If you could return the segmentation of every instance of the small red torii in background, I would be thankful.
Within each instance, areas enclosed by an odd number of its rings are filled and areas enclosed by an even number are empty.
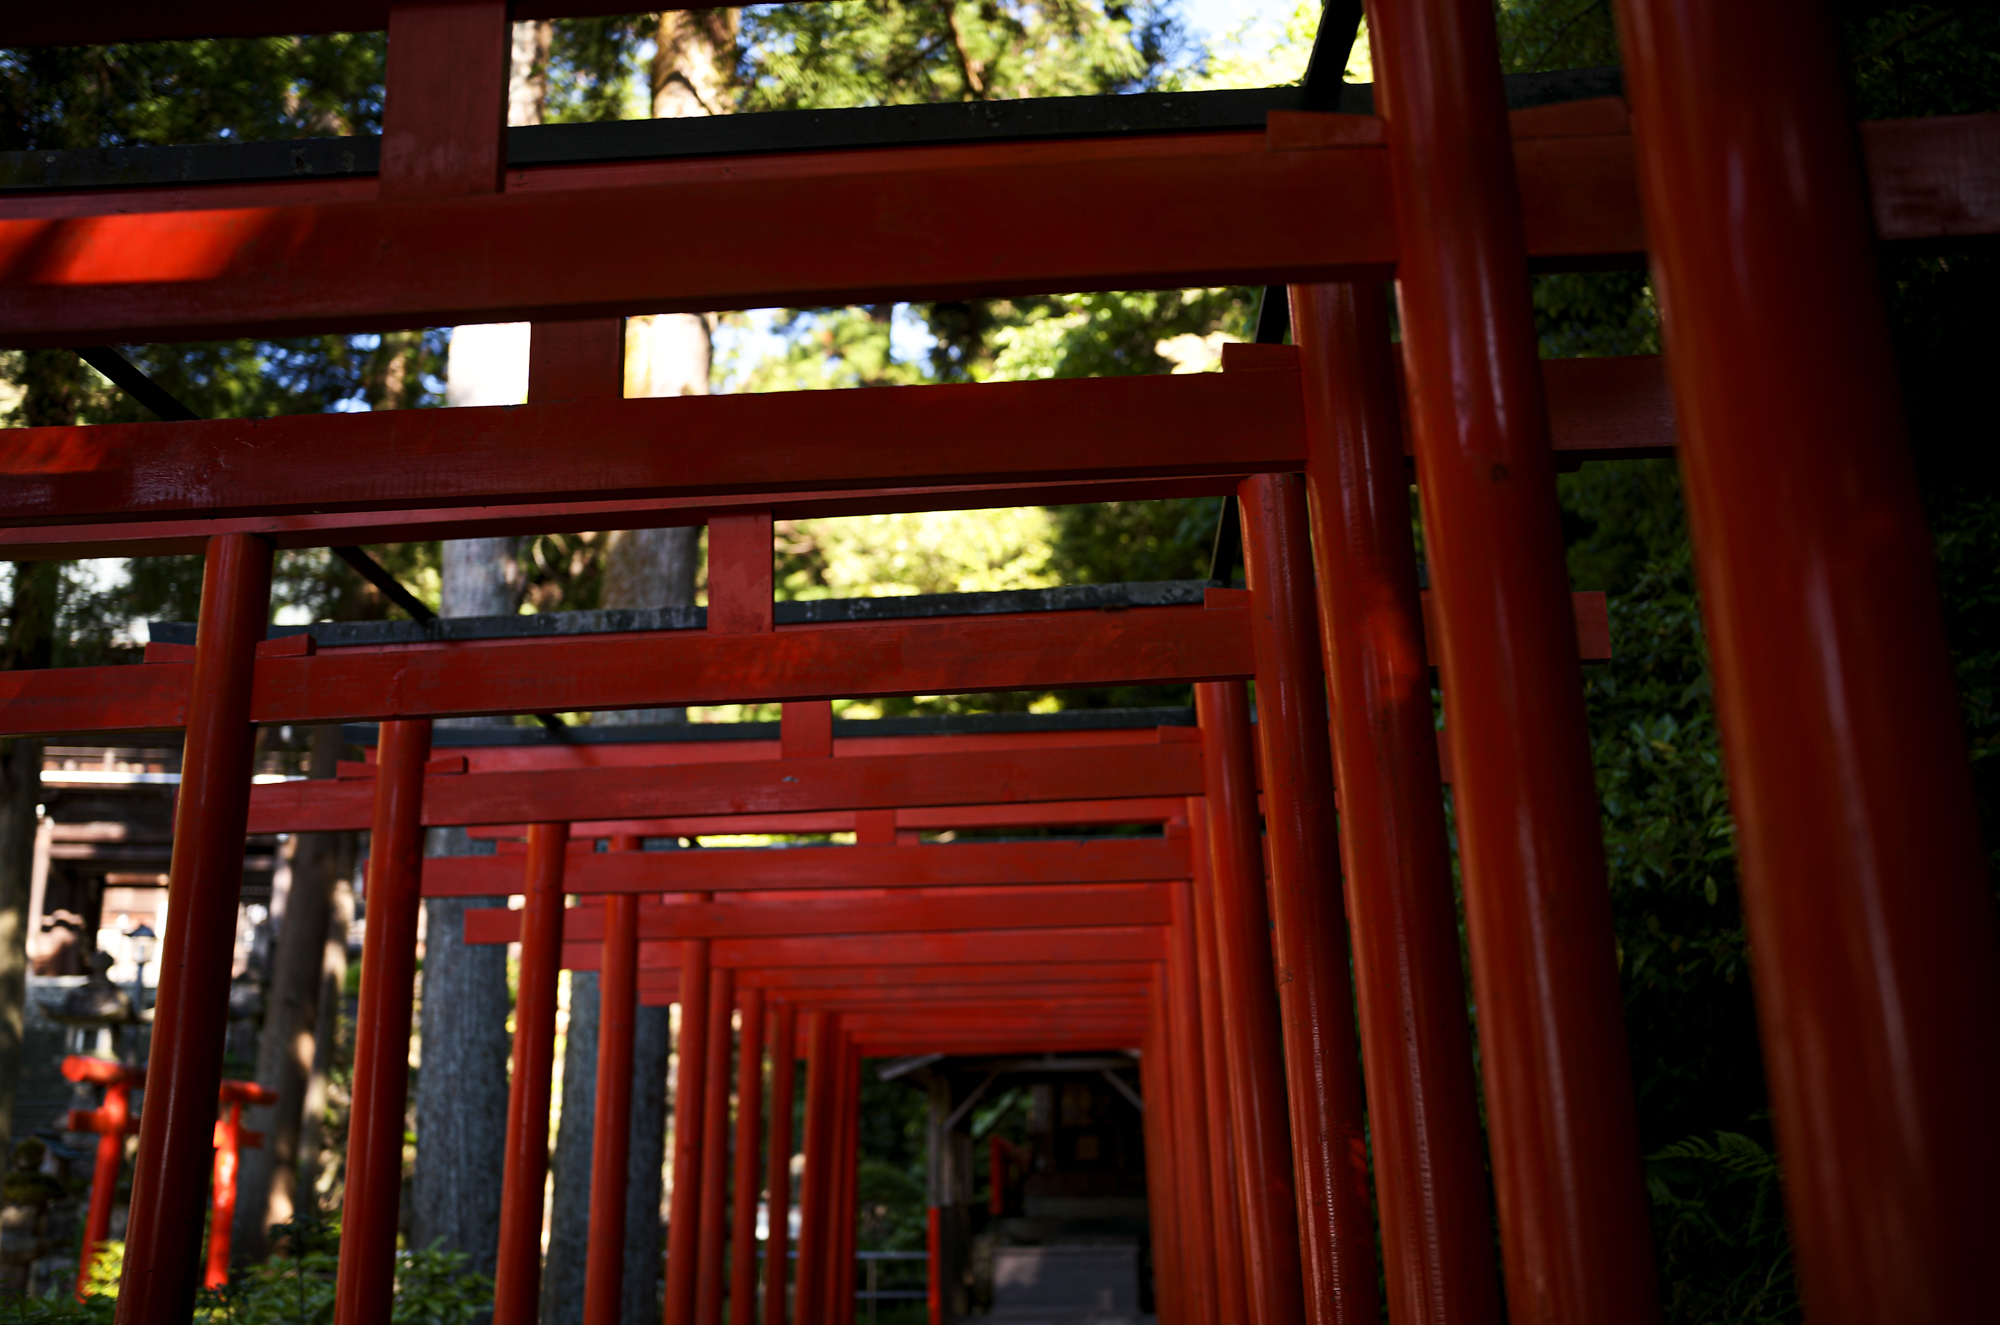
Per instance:
[[[111,1214],[126,1138],[137,1130],[137,1117],[131,1106],[131,1091],[145,1088],[145,1067],[73,1054],[62,1063],[63,1076],[73,1082],[104,1086],[104,1102],[95,1109],[70,1111],[67,1118],[68,1131],[97,1133],[100,1137],[76,1280],[76,1298],[83,1301],[98,1248],[109,1239]],[[204,1286],[213,1289],[227,1282],[236,1199],[238,1165],[241,1149],[262,1147],[262,1133],[242,1127],[241,1113],[244,1105],[267,1105],[277,1102],[277,1093],[252,1081],[225,1080],[220,1084],[218,1106],[228,1113],[214,1124],[214,1143],[216,1148],[210,1206],[210,1234]]]

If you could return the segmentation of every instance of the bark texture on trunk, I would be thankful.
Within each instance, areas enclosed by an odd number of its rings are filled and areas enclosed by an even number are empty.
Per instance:
[[[41,788],[42,741],[35,737],[0,741],[0,1156],[10,1156],[24,1031],[30,911]],[[61,579],[58,563],[16,563],[13,567],[13,595],[4,650],[0,650],[0,665],[9,670],[51,667]],[[27,426],[65,426],[75,424],[84,380],[83,365],[71,350],[29,350],[23,355],[20,421]]]
[[[427,901],[420,1009],[420,1067],[416,1089],[417,1153],[411,1228],[413,1245],[465,1252],[470,1270],[491,1275],[496,1260],[508,1096],[506,1086],[511,1045],[506,1026],[510,1006],[506,975],[507,948],[502,945],[469,945],[464,942],[464,913],[471,908],[504,905],[504,898],[436,898]],[[519,603],[513,539],[451,541],[444,545],[443,616],[509,615]],[[471,843],[463,829],[432,830],[426,850],[432,855],[471,855]],[[439,726],[509,725],[505,719],[463,719]]]
[[[415,1086],[417,1147],[410,1227],[412,1245],[463,1252],[471,1270],[488,1275],[494,1271],[498,1232],[511,1044],[506,1027],[510,1005],[506,979],[507,947],[464,943],[464,914],[469,909],[505,904],[501,898],[440,898],[425,902],[425,951],[420,983],[419,1039],[421,1062]],[[526,400],[528,324],[499,324],[455,328],[448,364],[448,401],[453,406],[503,405]],[[449,617],[513,615],[522,592],[516,538],[484,538],[443,544],[441,615]],[[472,854],[472,844],[462,828],[431,831],[426,851],[433,856]],[[505,717],[440,721],[439,727],[508,726]]]
[[[341,1051],[341,1032],[348,961],[348,938],[355,916],[353,838],[349,839],[349,856],[333,880],[319,971],[311,1069],[303,1095],[295,1209],[319,1210],[324,1163],[335,1139],[330,1132],[331,1084]]]
[[[264,1146],[243,1151],[238,1166],[238,1203],[231,1247],[240,1262],[258,1262],[269,1253],[268,1226],[292,1220],[301,1204],[313,1208],[315,1199],[300,1199],[299,1172],[302,1119],[316,1060],[331,910],[338,879],[351,873],[355,846],[352,833],[309,833],[297,835],[292,847],[291,882],[279,928],[259,1045],[256,1080],[279,1096],[274,1104],[246,1111],[246,1125],[264,1133]],[[313,730],[307,774],[316,780],[333,777],[341,749],[339,727],[325,726]]]

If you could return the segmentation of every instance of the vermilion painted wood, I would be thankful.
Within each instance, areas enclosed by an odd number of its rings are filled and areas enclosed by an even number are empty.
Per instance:
[[[792,998],[772,996],[770,1120],[766,1167],[766,1211],[765,1268],[762,1325],[785,1325],[788,1318],[789,1214],[791,1203],[791,1160],[794,1153],[794,1091],[796,1076],[796,1046],[798,1042],[797,1003]]]
[[[1209,1139],[1214,1129],[1201,1085],[1208,1071],[1199,998],[1191,883],[1182,881],[1166,886],[1171,908],[1165,980],[1166,1027],[1174,1043],[1172,1062],[1176,1143],[1175,1150],[1177,1206],[1182,1222],[1190,1299],[1198,1320],[1220,1320],[1223,1316],[1216,1247]]]
[[[1305,1319],[1298,1216],[1287,1111],[1283,1052],[1253,771],[1255,761],[1247,694],[1240,682],[1197,685],[1196,702],[1204,736],[1207,824],[1214,891],[1222,1013],[1227,1033],[1231,1115],[1237,1127],[1237,1177],[1254,1325],[1297,1325]]]
[[[547,1178],[549,1129],[561,940],[562,886],[567,825],[535,824],[531,829],[515,1014],[515,1029],[494,1298],[495,1325],[534,1325],[538,1309],[545,1182]]]
[[[1150,882],[1189,877],[1190,861],[1184,841],[1157,839],[1052,839],[1022,842],[969,842],[895,847],[839,846],[777,850],[761,848],[707,848],[698,858],[691,852],[629,853],[649,858],[642,864],[624,864],[621,853],[571,853],[571,892],[590,894],[707,891],[813,891],[924,887],[982,889],[1002,886]],[[430,865],[427,896],[499,896],[521,890],[506,877],[518,862],[510,855],[442,859],[478,861],[476,867]],[[674,861],[670,869],[651,864],[654,856]],[[699,918],[682,912],[688,923],[701,924]]]
[[[763,1144],[765,996],[761,989],[745,988],[738,991],[740,1013],[729,1262],[729,1325],[757,1325],[758,1243],[756,1232],[759,1201],[760,1150]]]
[[[386,67],[379,197],[398,200],[432,200],[499,193],[505,157],[510,41],[507,0],[430,0],[424,3],[391,4],[388,15],[389,58]]]
[[[897,831],[937,831],[969,828],[1139,825],[1160,823],[1182,812],[1179,798],[1157,797],[990,806],[924,807],[894,810]],[[589,820],[573,822],[573,832],[583,839],[627,834],[643,837],[674,837],[745,833],[830,833],[855,831],[856,811],[825,811],[783,815],[716,816],[633,820]],[[475,827],[469,834],[475,838],[518,838],[523,828],[519,825]],[[256,793],[253,789],[253,817],[257,808]]]
[[[1380,0],[1368,6],[1378,105],[1385,117],[1402,257],[1397,272],[1404,357],[1442,674],[1487,1111],[1511,1319],[1554,1325],[1615,1317],[1641,1323],[1656,1318],[1651,1241],[1619,998],[1595,786],[1573,643],[1574,627],[1526,269],[1531,247],[1508,138],[1493,11],[1480,0]]]
[[[1055,1010],[1083,1010],[1098,1002],[1127,1003],[1147,997],[1148,983],[1081,982],[1070,984],[1031,985],[1023,983],[1012,988],[983,986],[961,989],[931,985],[877,986],[845,990],[829,989],[803,989],[786,991],[802,1005],[845,1011],[872,1010],[908,1010],[912,1002],[930,1003],[942,1022],[970,1014],[982,1006],[1020,1007],[1025,1000]]]
[[[707,628],[711,634],[765,634],[773,629],[772,581],[773,577],[772,521],[769,509],[716,515],[709,520],[707,552],[709,581]],[[678,399],[719,399],[725,397],[687,396]]]
[[[598,530],[608,526],[654,528],[704,524],[718,502],[771,508],[776,516],[792,519],[903,512],[1069,504],[1216,495],[1234,485],[1231,476],[1063,483],[898,486],[857,491],[760,493],[725,498],[691,497],[616,498],[596,501],[252,516],[17,527],[0,531],[0,555],[17,560],[198,553],[204,538],[218,533],[257,533],[286,548]],[[1635,432],[1625,439],[1630,452],[1651,454],[1660,450],[1651,434]],[[1598,450],[1598,458],[1615,458],[1622,451]]]
[[[1688,427],[1683,468],[1736,821],[1759,1016],[1805,1309],[1815,1321],[1955,1321],[1993,1314],[1994,1280],[1977,1269],[2000,1227],[1990,1193],[2000,1176],[2000,1144],[1978,1103],[2000,1089],[2000,948],[1922,503],[1913,467],[1854,141],[1843,118],[1846,55],[1826,13],[1799,2],[1733,7],[1623,0],[1620,25],[1636,57],[1632,86],[1657,285],[1668,307],[1675,393]],[[1777,481],[1761,502],[1729,490],[1753,470]],[[1763,344],[1754,370],[1740,358]],[[1754,63],[1755,83],[1732,82]]]
[[[772,898],[701,903],[640,903],[633,922],[641,939],[741,938],[1166,924],[1172,919],[1167,886],[1140,884],[983,891],[942,896],[914,896],[900,888],[880,896],[845,899]],[[465,933],[467,943],[515,942],[521,931],[520,912],[494,907],[468,910]],[[566,943],[601,941],[615,922],[602,905],[580,905],[564,911],[563,931]]]
[[[1242,483],[1240,500],[1246,573],[1255,595],[1257,729],[1270,855],[1270,892],[1284,1034],[1308,1319],[1323,1325],[1374,1325],[1380,1318],[1367,1161],[1367,1146],[1350,980],[1351,959],[1341,899],[1333,772],[1326,725],[1327,691],[1321,666],[1304,481],[1290,474],[1252,476]]]
[[[392,1311],[409,1067],[409,1053],[424,846],[420,812],[424,768],[431,746],[431,724],[422,720],[384,724],[381,734],[382,773],[376,781],[376,802],[368,860],[368,924],[365,931],[360,996],[355,1025],[355,1047],[335,1313],[337,1325],[372,1325]]]
[[[699,1236],[697,1211],[701,1174],[710,979],[713,946],[709,940],[688,940],[673,946],[681,965],[678,999],[681,1009],[676,1048],[676,1072],[673,1097],[677,1104],[672,1139],[672,1186],[669,1205],[664,1311],[665,1325],[692,1325],[695,1305]],[[652,1002],[644,997],[647,948],[642,944],[640,955],[642,1002]]]
[[[645,173],[670,182],[435,201],[267,208],[170,215],[0,223],[0,336],[9,341],[99,343],[111,329],[150,340],[612,315],[650,310],[683,311],[1081,289],[1130,289],[1342,276],[1393,262],[1381,149],[1270,153],[1258,132],[1112,140],[737,158],[727,174],[705,160],[657,164]],[[609,263],[620,236],[640,232],[654,217],[701,205],[710,224],[701,258],[663,245]],[[1100,198],[1102,226],[1050,228],[1035,220],[1078,195]]]
[[[585,820],[670,813],[704,816],[1020,802],[1075,801],[1105,789],[1141,797],[1183,796],[1200,789],[1199,748],[1188,741],[1040,750],[1002,750],[796,760],[767,760],[481,774],[437,774],[425,779],[426,825],[523,823],[528,809]],[[266,784],[256,790],[257,824],[318,827],[351,820],[354,803],[373,794],[367,780],[336,781],[308,789],[301,783]],[[623,872],[715,870],[717,878],[735,872],[736,866],[652,860],[677,853],[635,853],[637,860],[602,864],[613,878]],[[1004,852],[983,858],[969,851],[962,860],[976,869],[1008,858]],[[811,864],[789,867],[810,878]],[[952,844],[938,850],[960,850],[972,844]],[[951,869],[951,857],[933,868]]]
[[[621,1325],[634,1048],[638,999],[638,896],[628,894],[607,899],[603,960],[599,980],[600,1014],[593,1127],[590,1217],[583,1311],[584,1325]],[[637,850],[638,842],[628,839],[614,845],[614,849]]]
[[[425,202],[286,206],[287,199],[324,197],[325,187],[278,185],[195,194],[237,203],[232,210],[148,214],[158,193],[134,191],[11,201],[0,214],[41,217],[0,224],[0,335],[10,343],[101,343],[120,334],[158,340],[513,320],[582,318],[654,310],[834,304],[989,294],[1331,280],[1387,270],[1397,256],[1381,147],[1274,152],[1256,132],[623,163],[514,172],[507,196]],[[1628,139],[1605,135],[1530,140],[1520,162],[1528,252],[1545,263],[1629,255],[1645,248]],[[1878,210],[1889,238],[1992,230],[2000,214],[1988,183],[2000,118],[1907,127],[1877,139]],[[703,204],[718,240],[695,253],[664,246],[614,261],[619,239],[663,212]],[[1051,229],[1034,222],[1083,195],[1103,200],[1102,226]]]
[[[1233,1117],[1229,1088],[1229,1068],[1221,996],[1221,974],[1217,955],[1212,874],[1206,865],[1210,857],[1206,805],[1191,799],[1187,819],[1197,874],[1193,883],[1194,917],[1197,945],[1197,973],[1205,1069],[1202,1083],[1210,1131],[1209,1146],[1218,1288],[1218,1310],[1221,1320],[1253,1320],[1237,1174],[1238,1125]]]
[[[841,1325],[853,1325],[856,1305],[855,1294],[858,1165],[860,1150],[859,1126],[860,1052],[849,1037],[843,1034],[840,1064],[842,1068],[836,1154],[839,1164],[839,1186],[836,1193],[835,1217],[836,1251],[829,1283],[829,1301],[835,1305],[833,1319]]]
[[[17,560],[199,552],[203,539],[214,533],[253,532],[273,539],[281,548],[601,529],[608,524],[629,528],[705,523],[718,498],[680,496],[537,503],[503,507],[409,509],[174,519],[0,529],[0,553]],[[1670,455],[1675,440],[1671,396],[1657,356],[1545,360],[1542,366],[1551,419],[1552,445],[1571,459]],[[863,491],[748,494],[740,501],[791,519],[909,510],[1043,505],[1223,494],[1233,487],[1232,477],[1206,477],[1029,485],[964,485],[880,488]],[[589,398],[565,377],[530,395],[535,400]],[[582,329],[620,325],[608,320],[538,325]],[[598,331],[574,330],[572,336],[603,335]]]
[[[807,1066],[803,1141],[804,1166],[800,1204],[801,1223],[796,1274],[795,1316],[796,1325],[829,1325],[828,1305],[822,1292],[831,1222],[831,1173],[837,1093],[836,1055],[838,1051],[839,1017],[821,1010],[807,1010],[803,1019]]]
[[[1400,411],[1391,372],[1387,300],[1380,285],[1293,286],[1292,325],[1305,362],[1310,448],[1306,476],[1311,503],[1323,650],[1332,699],[1332,751],[1341,800],[1342,879],[1351,937],[1390,1316],[1399,1322],[1497,1325],[1501,1311],[1458,926],[1409,509],[1408,478],[1398,444]]]
[[[702,496],[919,484],[1037,482],[1226,474],[1295,467],[1304,455],[1297,378],[1282,370],[909,387],[885,391],[825,391],[552,402],[517,406],[15,430],[3,452],[16,481],[0,489],[0,519],[39,523],[222,516],[663,496]],[[661,437],[759,436],[758,447],[661,446]],[[574,439],[561,449],[546,445],[551,435]]]
[[[1053,613],[781,628],[770,635],[735,636],[689,632],[337,651],[311,657],[267,658],[258,663],[250,713],[259,724],[556,711],[590,711],[670,705],[1166,682],[1248,674],[1244,611],[1226,603],[1213,608],[1146,608],[1114,613]],[[0,673],[0,719],[9,734],[169,728],[185,724],[189,665],[164,663],[138,667],[53,669]],[[849,807],[774,796],[752,803],[707,802],[673,807],[685,813]],[[520,821],[548,811],[521,806],[501,817],[469,810],[450,823]],[[1046,795],[1062,801],[1102,793],[1102,787]],[[583,807],[577,817],[624,814],[613,806]],[[949,803],[952,798],[903,796],[895,804]],[[1003,797],[967,794],[956,799],[984,804]]]
[[[222,1054],[229,982],[242,877],[242,840],[251,767],[252,736],[247,700],[256,644],[263,636],[268,609],[273,551],[268,544],[246,535],[215,538],[207,551],[193,676],[168,886],[169,917],[162,945],[145,1106],[142,1111],[118,1310],[120,1325],[182,1325],[193,1313]]]
[[[1156,981],[1145,1012],[1139,1065],[1142,1097],[1148,1101],[1147,1131],[1154,1144],[1144,1147],[1149,1232],[1154,1243],[1154,1289],[1156,1314],[1161,1325],[1191,1325],[1186,1279],[1187,1257],[1180,1217],[1181,1202],[1175,1181],[1179,1172],[1171,1154],[1175,1120],[1174,1103],[1166,1081],[1172,1039],[1164,1030],[1165,1010],[1160,981]]]
[[[729,1140],[732,1028],[735,1007],[733,971],[719,967],[712,970],[709,1003],[708,1057],[704,1078],[705,1101],[703,1113],[702,1156],[695,1320],[697,1325],[722,1325],[722,1308],[725,1285],[725,1246],[728,1232]]]
[[[688,940],[665,943],[641,941],[641,967],[671,964],[673,951],[683,943],[711,942],[713,963],[734,969],[791,966],[903,966],[963,963],[1054,962],[1089,961],[1120,962],[1162,960],[1163,940],[1157,926],[1105,926],[1092,928],[998,930],[973,933],[893,934],[806,938]],[[602,956],[597,944],[574,944],[564,947],[565,969],[595,970]]]

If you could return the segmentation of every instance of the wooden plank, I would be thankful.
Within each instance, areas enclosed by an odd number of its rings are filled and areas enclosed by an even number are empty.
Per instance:
[[[1150,883],[1191,877],[1191,861],[1184,837],[1052,839],[1021,842],[972,841],[948,844],[782,848],[705,848],[699,851],[571,853],[565,874],[564,892],[587,896],[617,893],[778,892],[920,888],[972,889],[1008,885],[1067,885],[1085,883]],[[525,856],[438,856],[424,862],[424,896],[497,896],[521,893]]]
[[[748,971],[794,967],[853,968],[948,965],[976,966],[1060,963],[1122,963],[1164,961],[1164,940],[1159,927],[1133,926],[993,931],[968,934],[937,933],[788,938],[732,938],[712,941],[712,964]],[[641,967],[677,967],[682,942],[641,940]],[[564,944],[564,968],[592,970],[600,968],[601,943]]]
[[[1016,827],[1084,827],[1161,823],[1186,815],[1186,801],[1181,798],[1130,798],[1012,805],[902,808],[894,811],[899,831],[952,831],[971,828]],[[652,838],[739,834],[803,834],[853,832],[856,814],[842,810],[801,814],[579,821],[572,824],[572,835],[585,839],[631,836]],[[477,839],[524,839],[526,824],[475,826],[470,835]]]
[[[830,391],[550,402],[515,406],[19,429],[0,435],[0,520],[35,523],[230,516],[666,496],[715,496],[894,485],[1121,479],[1291,470],[1304,464],[1303,405],[1294,361],[1286,357],[1275,370]],[[756,446],[706,446],[696,438],[756,436]]]
[[[728,703],[1162,683],[1247,677],[1252,671],[1245,609],[1228,599],[1223,605],[782,627],[769,634],[732,636],[677,632],[326,651],[314,656],[259,660],[251,716],[258,723],[319,723],[503,713],[567,712]],[[0,735],[172,728],[183,724],[191,663],[0,672]],[[454,822],[514,822],[530,816],[517,813],[497,819],[481,814]],[[602,807],[558,818],[625,816]],[[1100,786],[1046,799],[1080,799],[1105,793]]]
[[[1385,273],[1395,260],[1384,152],[1376,146],[1270,151],[1263,133],[1222,133],[696,159],[513,171],[503,196],[424,203],[286,203],[325,184],[228,189],[233,206],[187,213],[142,210],[176,203],[135,192],[0,201],[0,238],[0,341],[20,345],[219,338],[668,311],[1336,279]],[[2000,228],[2000,115],[1873,123],[1862,128],[1879,234],[1902,240],[1991,233]],[[1617,133],[1529,138],[1516,144],[1529,254],[1543,267],[1633,258],[1645,247],[1629,137]],[[623,238],[696,204],[707,222],[702,245],[652,245],[635,257]],[[1067,213],[1079,196],[1093,199],[1093,225],[1049,227],[1041,219]]]
[[[1169,901],[1161,887],[1152,884],[1078,885],[1025,891],[1019,888],[986,890],[950,896],[913,896],[904,887],[876,897],[727,900],[706,903],[652,902],[641,907],[639,933],[642,940],[800,937],[869,934],[978,931],[1164,924],[1171,920]],[[519,941],[520,911],[489,906],[465,911],[464,941],[473,944],[513,943]],[[599,906],[571,906],[564,913],[565,943],[603,942],[606,912]]]

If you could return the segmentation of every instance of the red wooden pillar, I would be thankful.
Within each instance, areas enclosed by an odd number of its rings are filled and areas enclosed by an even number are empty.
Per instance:
[[[182,1325],[192,1312],[200,1266],[200,1247],[240,892],[252,762],[252,730],[249,715],[255,652],[267,626],[273,545],[254,535],[216,535],[208,541],[169,878],[169,903],[131,1202],[117,1319],[125,1325]]]
[[[797,1007],[792,1001],[776,1001],[772,1023],[772,1055],[769,1142],[766,1178],[768,1192],[765,1250],[765,1296],[762,1325],[785,1325],[787,1318],[787,1285],[789,1265],[789,1225],[793,1139],[794,1090],[796,1077]]]
[[[1652,1319],[1656,1313],[1651,1241],[1615,965],[1601,835],[1531,307],[1521,217],[1492,8],[1485,0],[1377,0],[1367,12],[1399,228],[1398,282],[1403,353],[1438,635],[1431,650],[1442,671],[1489,1129],[1511,1319],[1523,1323]]]
[[[586,1325],[620,1325],[622,1303],[633,1060],[637,1006],[638,894],[622,893],[607,896],[603,958],[600,976],[600,1016],[593,1137],[590,1224],[583,1319]],[[640,850],[638,837],[613,838],[613,850]]]
[[[1246,689],[1241,682],[1211,682],[1195,686],[1197,710],[1203,734],[1204,782],[1211,870],[1213,874],[1220,1000],[1227,1037],[1231,1116],[1237,1128],[1237,1180],[1254,1325],[1301,1325],[1305,1311],[1276,985],[1259,828],[1252,734]]]
[[[1202,1082],[1206,1069],[1199,999],[1191,885],[1184,880],[1171,885],[1172,923],[1167,927],[1167,1033],[1171,1038],[1176,1145],[1176,1205],[1181,1217],[1190,1314],[1197,1322],[1220,1320],[1209,1147],[1211,1128]]]
[[[119,1170],[123,1162],[126,1139],[133,1128],[129,1093],[135,1088],[143,1089],[145,1069],[123,1065],[113,1061],[71,1054],[62,1061],[62,1076],[73,1082],[90,1082],[104,1086],[103,1102],[95,1109],[69,1111],[66,1129],[75,1132],[92,1132],[100,1135],[79,1258],[74,1297],[80,1302],[86,1298],[96,1253],[108,1239]]]
[[[800,1204],[801,1220],[799,1258],[796,1271],[795,1318],[797,1325],[834,1325],[825,1296],[824,1267],[830,1259],[829,1235],[833,1202],[829,1188],[833,1185],[832,1156],[838,1089],[836,1057],[837,1015],[813,1008],[804,1015],[807,1068],[803,1147],[805,1161]]]
[[[1342,812],[1340,841],[1391,1317],[1397,1321],[1489,1325],[1501,1320],[1484,1155],[1418,584],[1385,288],[1378,283],[1291,287],[1292,320],[1307,396],[1309,491],[1324,655],[1333,702],[1332,747]]]
[[[337,1325],[369,1325],[390,1315],[400,1202],[418,921],[420,916],[423,851],[422,803],[425,766],[430,756],[432,732],[429,720],[397,720],[381,724],[367,880],[368,915],[362,960],[335,1315]]]
[[[267,1105],[277,1101],[277,1093],[253,1082],[224,1081],[221,1088],[219,1102],[225,1115],[215,1123],[215,1152],[209,1219],[209,1245],[204,1287],[214,1289],[228,1283],[241,1149],[262,1147],[263,1134],[243,1127],[241,1114],[244,1104]]]
[[[1140,1062],[1141,1094],[1146,1106],[1143,1133],[1151,1243],[1155,1313],[1161,1325],[1198,1325],[1186,1312],[1186,1276],[1179,1215],[1180,1205],[1172,1135],[1174,1112],[1168,1080],[1169,1036],[1164,974],[1157,968],[1150,983],[1148,1027],[1142,1043]]]
[[[569,836],[568,823],[529,825],[513,1055],[498,1253],[496,1263],[494,1325],[533,1325],[537,1317],[556,1018],[563,929],[563,874]]]
[[[1379,1320],[1372,1214],[1345,919],[1342,908],[1331,757],[1326,720],[1326,692],[1318,645],[1304,484],[1296,474],[1251,476],[1239,486],[1246,571],[1253,595],[1259,742],[1295,1163],[1299,1178],[1301,1236],[1308,1314],[1323,1325],[1358,1325]]]
[[[711,956],[709,939],[684,940],[680,983],[680,1012],[673,1105],[673,1142],[665,1282],[664,1325],[694,1325],[699,1241],[698,1217],[701,1175]]]
[[[858,1222],[858,1184],[861,1058],[859,1049],[843,1038],[841,1052],[843,1075],[841,1095],[842,1109],[839,1158],[841,1183],[837,1200],[835,1222],[839,1251],[832,1287],[836,1299],[840,1325],[852,1325],[855,1317]]]
[[[759,1188],[759,1155],[762,1139],[763,1083],[762,1067],[765,1024],[765,994],[760,988],[746,988],[739,993],[740,1017],[737,1084],[733,1198],[730,1243],[730,1325],[755,1325],[758,1317],[757,1302],[758,1269],[756,1232]]]
[[[725,1247],[728,1233],[729,1135],[729,1099],[734,997],[734,971],[725,968],[710,969],[709,1022],[704,1088],[701,1179],[699,1210],[700,1230],[696,1315],[697,1325],[722,1325],[724,1291],[726,1286]]]
[[[1217,1320],[1248,1321],[1252,1316],[1236,1170],[1237,1127],[1231,1113],[1226,1036],[1223,1019],[1206,807],[1200,799],[1189,800],[1189,823],[1195,874],[1192,890],[1204,1064],[1202,1088],[1208,1121],[1208,1148],[1217,1276]]]
[[[1955,689],[1882,301],[1865,176],[1844,89],[1846,58],[1825,7],[1788,0],[1728,7],[1691,0],[1620,0],[1639,168],[1680,428],[1680,453],[1738,832],[1744,902],[1790,1222],[1806,1310],[1813,1321],[1961,1321],[1994,1315],[1990,1249],[2000,1237],[2000,1149],[1987,1104],[2000,1090],[2000,961]]]

